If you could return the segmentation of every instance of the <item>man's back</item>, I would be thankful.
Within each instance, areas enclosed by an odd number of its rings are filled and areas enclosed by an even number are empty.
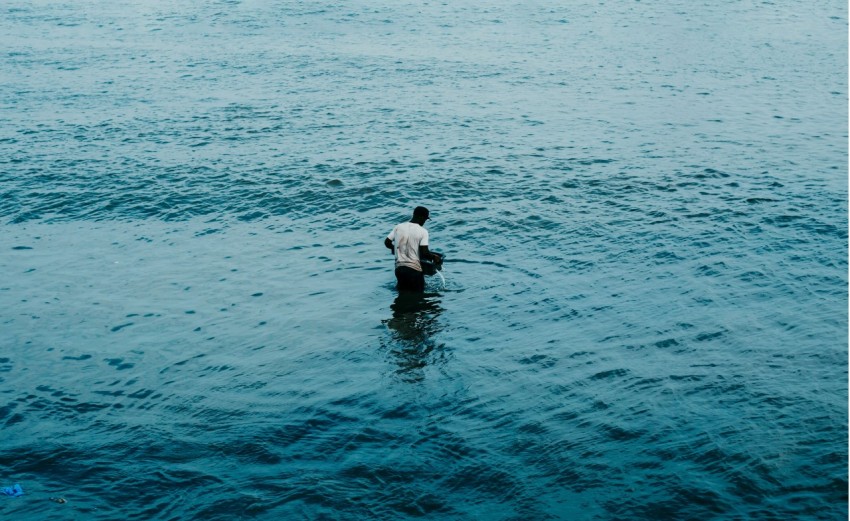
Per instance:
[[[417,223],[409,222],[405,222],[395,226],[388,238],[395,244],[395,263],[396,267],[405,266],[421,272],[422,268],[419,257],[420,246],[428,246],[428,233],[426,229]]]

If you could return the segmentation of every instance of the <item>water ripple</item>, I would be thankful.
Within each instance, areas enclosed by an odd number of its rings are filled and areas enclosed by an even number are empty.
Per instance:
[[[23,483],[27,496],[0,502],[0,517],[19,519],[815,519],[847,517],[847,203],[846,82],[837,78],[846,63],[846,10],[826,3],[805,7],[781,0],[760,6],[628,5],[399,4],[367,7],[328,3],[191,2],[179,5],[11,4],[2,8],[0,179],[0,301],[3,349],[0,359],[0,420],[7,440],[0,462],[5,478]],[[421,298],[398,297],[383,237],[419,203],[431,208],[431,244],[447,253],[443,284],[433,277]]]

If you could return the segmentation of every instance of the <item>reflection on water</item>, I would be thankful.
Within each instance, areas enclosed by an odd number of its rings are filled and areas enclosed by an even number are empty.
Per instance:
[[[390,307],[392,311],[392,318],[382,321],[390,330],[390,342],[385,345],[398,367],[395,372],[406,381],[420,381],[424,378],[423,370],[429,363],[433,363],[434,359],[443,356],[440,352],[442,345],[437,343],[433,338],[441,329],[439,318],[443,310],[438,294],[401,292]]]

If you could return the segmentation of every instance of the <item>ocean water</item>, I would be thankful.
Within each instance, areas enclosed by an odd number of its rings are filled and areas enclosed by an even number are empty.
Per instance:
[[[212,2],[12,1],[0,7],[0,487],[20,483],[26,495],[0,498],[0,518],[13,520],[843,520],[848,517],[847,6],[845,1],[529,1],[354,2],[245,0]],[[444,282],[431,276],[424,296],[397,295],[384,236],[420,203],[431,208],[431,246],[445,253]]]

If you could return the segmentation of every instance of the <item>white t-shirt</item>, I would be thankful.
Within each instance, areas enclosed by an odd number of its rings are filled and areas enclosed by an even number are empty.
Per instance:
[[[388,236],[395,246],[395,267],[406,266],[421,272],[422,268],[419,258],[419,246],[428,246],[429,235],[427,230],[418,224],[411,222],[407,222],[396,225]]]

